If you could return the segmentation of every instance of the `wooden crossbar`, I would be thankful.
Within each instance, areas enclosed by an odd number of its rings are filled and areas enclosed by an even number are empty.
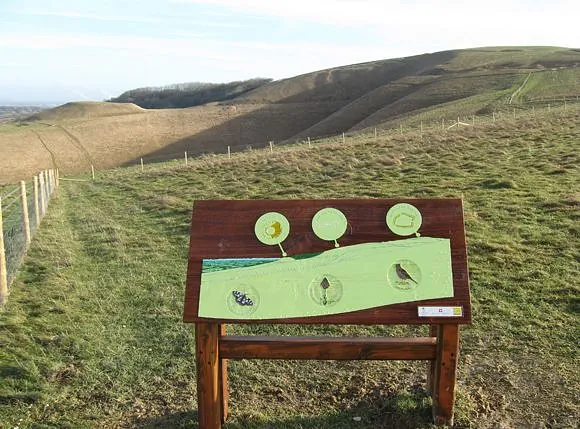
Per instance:
[[[430,367],[427,386],[433,397],[433,417],[436,424],[452,424],[456,372],[459,346],[459,324],[430,325],[430,337],[391,338],[331,337],[242,336],[227,336],[225,324],[209,323],[196,323],[197,380],[200,429],[220,429],[228,414],[228,359],[283,359],[356,360],[430,360]]]
[[[219,353],[221,358],[232,359],[304,359],[327,360],[436,360],[437,337],[395,338],[325,337],[235,336],[222,336],[219,342]]]

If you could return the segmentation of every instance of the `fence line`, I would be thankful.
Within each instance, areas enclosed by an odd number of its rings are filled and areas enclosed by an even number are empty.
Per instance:
[[[25,255],[34,233],[37,229],[43,216],[46,214],[48,202],[58,187],[58,170],[46,170],[41,172],[29,182],[32,188],[32,192],[27,192],[27,181],[21,181],[19,187],[0,197],[0,308],[7,302],[11,284]]]
[[[412,120],[402,119],[394,119],[390,128],[367,128],[360,130],[335,134],[321,135],[314,137],[307,136],[296,139],[285,139],[281,141],[271,140],[249,144],[228,145],[225,149],[224,155],[231,160],[233,152],[244,152],[256,149],[265,149],[272,154],[280,147],[301,143],[311,148],[317,143],[346,143],[354,139],[378,137],[415,135],[423,140],[423,134],[438,131],[443,133],[454,132],[471,127],[480,127],[494,124],[504,121],[512,121],[524,118],[536,118],[541,111],[548,112],[565,111],[570,108],[571,102],[580,101],[571,97],[567,102],[563,97],[557,107],[554,103],[546,106],[540,103],[536,106],[531,103],[515,108],[513,104],[506,108],[499,108],[483,115],[468,114],[451,119],[432,114],[421,115]],[[187,152],[183,151],[152,157],[144,157],[137,159],[133,165],[141,166],[139,171],[144,172],[148,164],[171,161],[178,162],[187,159],[186,166],[196,165],[191,163],[191,151]],[[210,155],[220,155],[218,152],[199,153],[197,156]]]

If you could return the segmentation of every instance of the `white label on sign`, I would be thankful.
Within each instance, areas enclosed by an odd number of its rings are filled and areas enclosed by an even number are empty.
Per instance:
[[[426,306],[418,306],[418,317],[463,317],[463,308],[459,306],[455,307],[449,306],[450,307]]]

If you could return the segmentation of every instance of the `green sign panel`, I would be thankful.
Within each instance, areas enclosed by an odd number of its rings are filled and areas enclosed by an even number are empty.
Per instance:
[[[271,319],[337,314],[392,304],[453,296],[450,243],[448,239],[421,237],[380,243],[368,243],[336,248],[314,255],[288,257],[277,259],[204,259],[203,266],[199,306],[199,316],[208,318]]]

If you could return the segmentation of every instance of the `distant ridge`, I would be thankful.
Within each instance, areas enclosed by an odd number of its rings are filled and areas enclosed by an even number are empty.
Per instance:
[[[108,101],[125,103],[128,102],[133,103],[144,108],[181,108],[192,107],[212,102],[218,102],[232,99],[257,88],[271,81],[273,79],[261,78],[256,78],[248,80],[220,84],[195,82],[176,84],[159,87],[149,87],[133,89],[125,92],[118,97],[113,98]]]
[[[54,108],[42,111],[27,118],[31,121],[64,121],[74,119],[85,119],[112,116],[138,113],[143,112],[143,108],[131,103],[119,103],[91,102],[84,101],[82,102],[70,102]]]
[[[238,150],[248,147],[267,146],[269,141],[286,142],[376,128],[385,129],[431,121],[476,115],[490,115],[492,111],[510,111],[533,105],[544,106],[558,100],[575,100],[580,94],[580,49],[552,47],[489,47],[439,52],[351,65],[318,71],[264,84],[230,100],[181,109],[148,110],[129,103],[70,103],[32,115],[28,123],[0,132],[0,168],[11,178],[28,177],[38,169],[50,167],[51,157],[63,171],[86,171],[93,162],[96,168],[107,168],[144,159],[149,162],[180,157],[187,151],[190,156],[215,152],[224,153],[229,145]],[[24,164],[18,160],[38,150],[38,157]]]

